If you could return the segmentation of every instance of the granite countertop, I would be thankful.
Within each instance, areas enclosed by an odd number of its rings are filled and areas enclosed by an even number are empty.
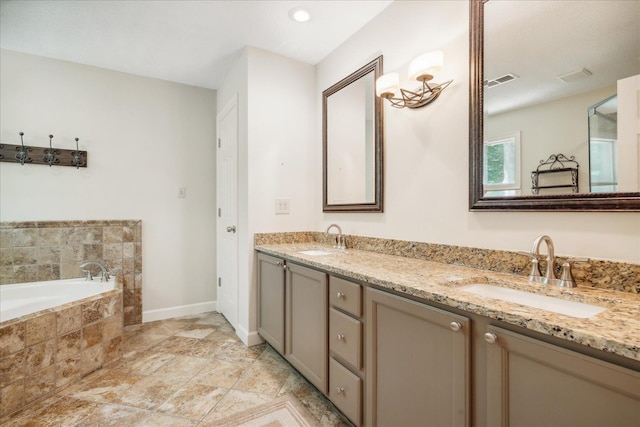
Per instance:
[[[261,252],[303,264],[428,301],[432,301],[538,332],[588,346],[635,360],[640,361],[640,295],[623,292],[586,287],[566,288],[531,283],[523,276],[435,262],[352,249],[342,251],[316,243],[296,243],[292,244],[278,244],[256,245],[255,249]],[[606,307],[606,311],[586,319],[573,317],[500,300],[478,296],[459,289],[462,285],[485,283]],[[327,251],[331,254],[318,256],[301,254],[300,251],[314,249]]]

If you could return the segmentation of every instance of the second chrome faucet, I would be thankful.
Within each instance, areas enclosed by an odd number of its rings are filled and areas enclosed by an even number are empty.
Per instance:
[[[553,241],[549,236],[545,235],[541,235],[535,239],[531,250],[531,254],[537,258],[540,253],[540,247],[543,242],[547,245],[547,252],[545,274],[541,281],[546,284],[552,283],[552,279],[555,279],[554,267],[555,263],[555,257]],[[536,276],[534,269],[532,269],[532,274],[530,274],[530,278]],[[540,277],[539,265],[538,267],[537,276]]]
[[[576,287],[576,283],[572,273],[570,261],[577,262],[586,262],[588,259],[578,258],[573,258],[563,263],[561,270],[560,279],[556,278],[555,269],[555,264],[556,260],[554,246],[552,239],[546,235],[541,235],[536,238],[529,253],[523,252],[520,253],[530,257],[532,262],[531,269],[529,276],[529,281],[539,283],[556,285],[562,287],[566,287],[571,288]],[[545,272],[544,276],[541,275],[538,258],[540,255],[540,245],[544,242],[547,248]]]
[[[342,233],[341,227],[336,224],[333,224],[329,225],[325,232],[325,235],[328,236],[330,231],[332,228],[336,228],[338,232],[334,246],[334,248],[341,249],[346,249],[346,245],[344,237]]]

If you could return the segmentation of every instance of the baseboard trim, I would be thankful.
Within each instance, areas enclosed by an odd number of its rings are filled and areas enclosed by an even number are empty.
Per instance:
[[[143,323],[159,320],[162,320],[177,317],[192,315],[212,311],[216,311],[216,301],[208,301],[208,302],[179,306],[165,308],[145,311],[143,311]]]
[[[238,325],[236,329],[236,334],[241,340],[245,345],[250,347],[256,345],[263,343],[264,341],[260,335],[256,331],[252,332],[248,332],[242,325]]]

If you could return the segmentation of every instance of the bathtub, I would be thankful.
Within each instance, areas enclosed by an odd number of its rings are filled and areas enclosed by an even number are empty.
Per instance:
[[[0,285],[0,323],[33,313],[104,293],[115,289],[115,276],[108,281],[100,283],[99,279],[87,282],[84,278],[68,279],[51,281],[4,285]]]

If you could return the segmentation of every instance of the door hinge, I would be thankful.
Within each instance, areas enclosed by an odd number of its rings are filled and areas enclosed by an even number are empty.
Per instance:
[[[221,217],[221,208],[218,208],[218,217]]]
[[[220,149],[221,145],[221,138],[218,138],[218,146]]]
[[[222,279],[220,276],[218,279],[218,287],[221,287],[222,283]]]

